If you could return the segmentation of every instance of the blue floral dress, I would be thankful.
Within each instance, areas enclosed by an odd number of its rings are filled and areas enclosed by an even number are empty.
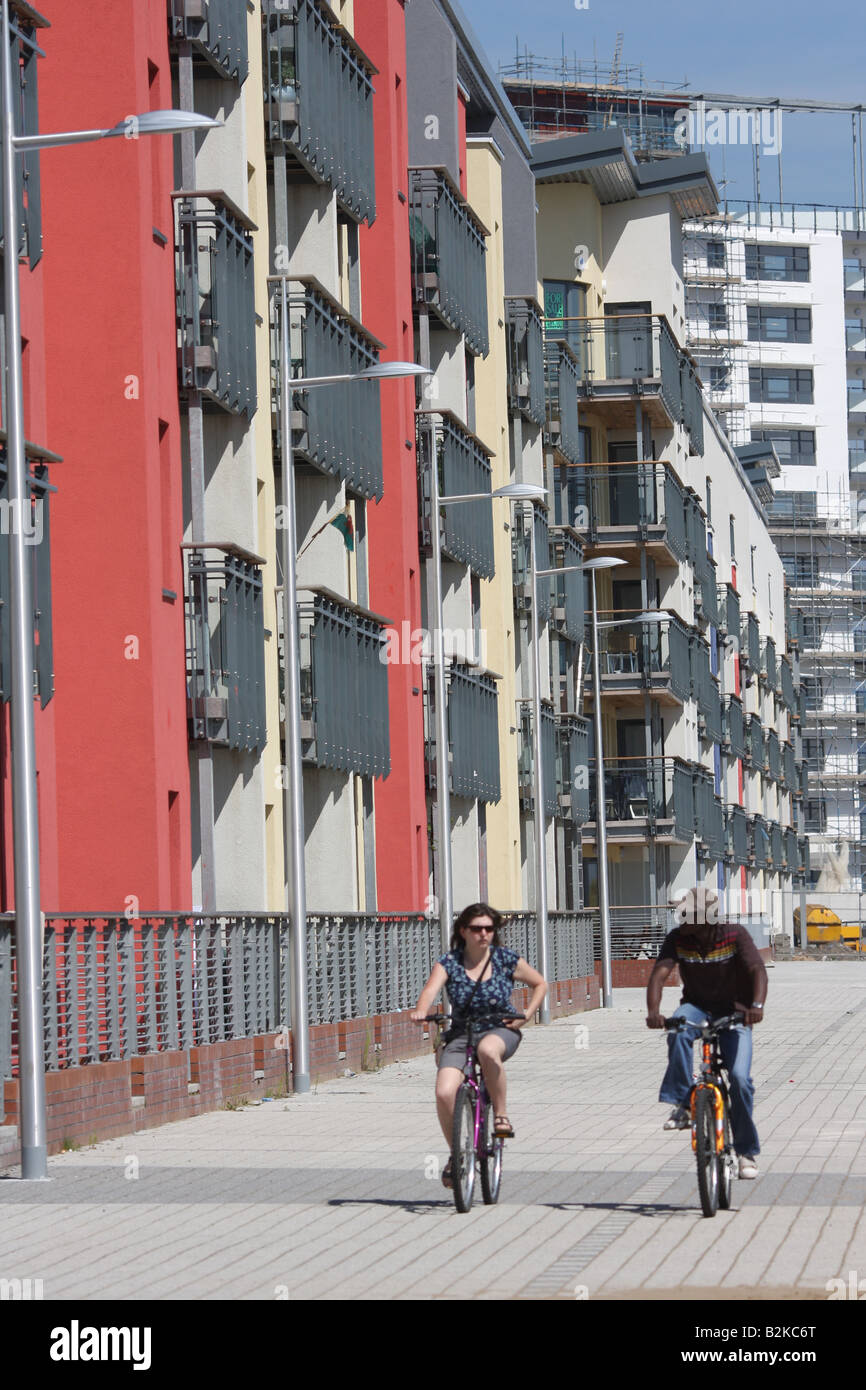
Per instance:
[[[446,989],[453,1013],[451,1036],[463,1030],[467,1016],[475,1017],[500,1010],[507,1012],[512,1009],[511,995],[514,988],[514,972],[520,958],[519,953],[505,947],[492,947],[492,965],[476,988],[476,981],[469,977],[464,966],[464,952],[460,950],[449,952],[437,961],[447,972]],[[483,1033],[498,1025],[489,1023],[482,1026]]]

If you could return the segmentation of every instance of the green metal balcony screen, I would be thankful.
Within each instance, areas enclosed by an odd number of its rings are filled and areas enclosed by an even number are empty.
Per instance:
[[[689,452],[693,455],[702,455],[704,450],[703,411],[702,392],[694,363],[683,354],[680,359],[680,389],[682,405],[680,419],[688,433],[690,443]]]
[[[315,180],[329,185],[352,217],[372,223],[375,218],[375,180],[372,77],[376,71],[328,5],[319,0],[265,0],[263,7],[264,38],[265,110],[269,140],[286,145]]]
[[[684,493],[679,481],[670,469],[663,463],[636,463],[583,470],[589,505],[589,533],[595,539],[605,528],[624,528],[637,530],[641,542],[650,539],[649,527],[664,527],[665,539],[672,552],[681,560],[687,559],[688,549]]]
[[[560,800],[561,813],[577,824],[582,824],[589,818],[590,808],[589,765],[589,727],[586,720],[576,715],[563,714],[557,717],[557,788]]]
[[[788,659],[783,656],[779,662],[780,682],[780,688],[782,700],[789,712],[793,712],[795,705],[795,699],[792,670]]]
[[[451,412],[417,412],[416,421],[423,496],[422,515],[429,544],[436,534],[430,514],[429,472],[432,449],[438,469],[440,496],[491,492],[491,453]],[[490,580],[495,572],[493,546],[493,504],[483,498],[472,502],[452,504],[444,507],[441,528],[443,553],[455,561],[468,565],[476,575]]]
[[[727,855],[735,865],[744,866],[749,863],[749,836],[748,823],[745,810],[738,806],[727,806]]]
[[[741,628],[741,615],[739,595],[732,585],[726,584],[722,586],[724,590],[724,610],[721,617],[725,625],[725,631],[739,643]]]
[[[564,341],[553,339],[548,335],[545,340],[544,349],[545,384],[548,440],[572,463],[579,463],[581,459],[581,439],[578,421],[578,365],[573,353]]]
[[[559,807],[559,790],[557,782],[557,725],[552,706],[542,704],[541,733],[544,813],[547,818],[555,815]],[[519,775],[520,797],[522,809],[534,812],[534,752],[531,704],[526,703],[521,708],[520,722]]]
[[[526,511],[521,506],[516,514],[512,535],[513,578],[515,586],[526,594],[527,608],[530,604],[531,544]],[[551,569],[550,538],[547,515],[541,508],[533,505],[536,570]],[[550,576],[538,579],[536,594],[537,612],[539,623],[547,622],[550,618],[552,581]]]
[[[325,390],[294,391],[292,427],[294,450],[323,472],[342,479],[355,492],[368,499],[381,499],[383,492],[381,421],[379,383],[374,380],[330,384]],[[289,300],[290,328],[290,353],[293,375],[316,377],[360,372],[379,362],[378,344],[319,286],[306,281],[293,286]],[[275,383],[279,381],[280,345],[278,335],[274,346]]]
[[[513,413],[522,415],[540,427],[545,424],[545,387],[543,327],[538,307],[531,299],[506,297],[506,314],[508,353],[508,376],[509,408]]]
[[[767,731],[766,744],[768,774],[771,779],[777,782],[781,781],[782,769],[782,758],[779,737],[775,730],[771,729]]]
[[[781,826],[775,822],[771,822],[769,828],[770,851],[769,855],[770,867],[777,872],[781,872],[784,866],[783,835]]]
[[[413,284],[416,302],[432,308],[448,327],[464,335],[467,347],[475,355],[486,356],[489,349],[487,303],[485,229],[469,208],[460,191],[442,169],[416,168],[409,170],[409,214]]]
[[[6,445],[0,447],[0,700],[7,702],[11,697],[11,627],[9,581],[9,534],[15,527],[21,526],[30,558],[33,611],[33,649],[34,693],[38,693],[43,709],[54,694],[53,641],[50,542],[50,494],[56,489],[48,483],[47,467],[37,462],[27,476],[27,498],[23,518],[16,517],[9,500]]]
[[[784,856],[787,872],[793,874],[799,871],[799,859],[798,844],[796,832],[793,828],[789,827],[783,831],[784,845]]]
[[[311,601],[301,600],[298,604],[301,630],[302,718],[311,721],[312,748],[305,754],[316,766],[372,777],[387,777],[390,770],[389,720],[387,666],[383,660],[387,639],[384,624],[373,616],[329,596],[316,592]]]
[[[685,499],[686,511],[686,528],[688,543],[688,555],[694,571],[694,580],[700,591],[700,613],[712,625],[718,626],[721,619],[718,597],[718,588],[715,563],[709,552],[707,541],[706,522],[695,494],[688,494]]]
[[[448,722],[450,757],[451,790],[454,795],[489,802],[498,802],[500,797],[499,747],[498,742],[498,698],[495,679],[472,668],[452,664],[448,694]]]
[[[772,691],[778,690],[778,665],[775,644],[772,638],[767,637],[765,645],[763,671],[768,689]]]
[[[746,728],[746,755],[750,759],[753,770],[762,771],[764,767],[765,752],[763,731],[760,721],[757,716],[751,715],[748,720]]]
[[[724,812],[721,801],[715,794],[712,775],[703,770],[698,770],[695,775],[694,782],[695,808],[695,824],[696,834],[702,842],[707,857],[717,861],[723,858],[726,845],[725,822]]]
[[[768,868],[770,863],[770,838],[767,824],[759,817],[755,817],[751,822],[751,843],[755,869],[762,869]]]
[[[220,76],[236,79],[242,85],[248,74],[247,9],[246,0],[169,0],[169,16],[172,36],[176,40],[186,39],[190,41],[194,50],[204,58]]]
[[[232,547],[202,545],[188,549],[187,581],[185,599],[187,634],[187,677],[192,739],[224,745],[233,750],[251,752],[262,748],[266,740],[266,716],[263,603],[261,567]]]
[[[721,701],[718,683],[711,671],[709,647],[704,641],[694,635],[691,644],[691,661],[693,692],[698,708],[699,713],[703,718],[706,737],[716,742],[721,742],[722,736]]]
[[[747,613],[742,637],[741,660],[745,662],[754,673],[760,670],[761,655],[760,648],[760,633],[757,617],[752,613]]]
[[[797,790],[797,771],[796,760],[794,750],[791,744],[786,742],[783,746],[782,752],[783,758],[783,773],[784,783],[789,792],[794,792]]]
[[[570,641],[578,643],[584,641],[585,627],[585,595],[584,572],[582,568],[583,549],[580,543],[566,528],[553,528],[551,532],[553,537],[556,556],[556,565],[564,570],[561,576],[553,576],[555,587],[555,605],[562,619],[564,634]]]
[[[39,133],[39,114],[37,65],[38,59],[37,30],[46,24],[34,13],[32,18],[16,8],[13,2],[10,6],[10,49],[13,78],[13,106],[15,135],[34,135]],[[32,269],[42,257],[42,230],[39,150],[29,150],[16,155],[15,168],[18,233],[17,253],[20,258],[26,258]],[[6,252],[5,199],[0,198],[0,243]]]
[[[723,725],[724,740],[729,745],[730,757],[742,758],[745,754],[745,740],[744,721],[741,701],[737,697],[729,696],[725,702]]]
[[[224,194],[188,193],[178,198],[176,257],[181,386],[198,390],[231,413],[251,416],[256,410],[255,307],[252,225],[243,213],[223,200]]]

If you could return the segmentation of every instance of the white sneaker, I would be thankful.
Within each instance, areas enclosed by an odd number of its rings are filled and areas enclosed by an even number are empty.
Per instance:
[[[664,1131],[681,1130],[690,1128],[691,1122],[690,1111],[684,1106],[678,1106],[673,1109],[668,1118],[663,1125]]]
[[[739,1156],[738,1175],[740,1179],[755,1179],[758,1175],[758,1165],[756,1159],[751,1156]]]

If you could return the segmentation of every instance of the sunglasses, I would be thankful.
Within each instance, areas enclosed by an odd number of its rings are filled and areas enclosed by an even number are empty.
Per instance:
[[[496,929],[491,925],[473,923],[468,925],[466,929],[476,933],[487,932],[493,933]]]

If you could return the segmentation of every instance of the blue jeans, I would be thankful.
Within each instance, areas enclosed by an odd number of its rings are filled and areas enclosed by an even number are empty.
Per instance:
[[[738,1155],[756,1156],[760,1151],[759,1139],[753,1120],[754,1085],[750,1074],[752,1055],[752,1030],[743,1024],[721,1033],[719,1040],[721,1057],[728,1073],[730,1085],[731,1121],[733,1144]],[[668,1065],[660,1089],[659,1101],[676,1106],[686,1105],[693,1082],[693,1043],[700,1033],[698,1029],[689,1028],[682,1031],[668,1034]],[[702,1024],[711,1016],[692,1004],[681,1004],[672,1016],[686,1018],[691,1023]]]

